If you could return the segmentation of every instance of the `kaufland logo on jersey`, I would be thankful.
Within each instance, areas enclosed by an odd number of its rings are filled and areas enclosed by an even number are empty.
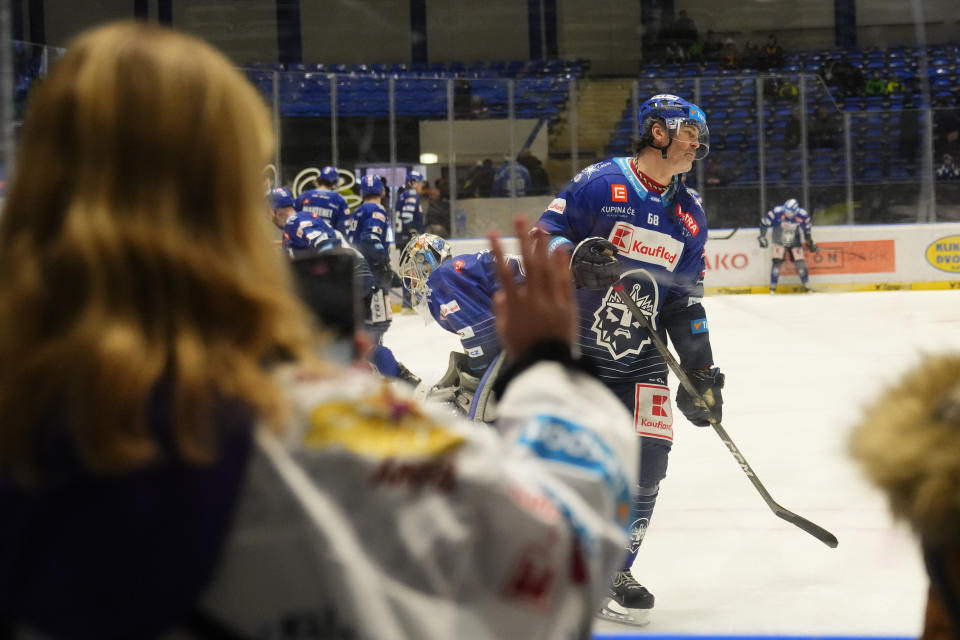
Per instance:
[[[611,232],[609,239],[624,257],[661,266],[672,272],[676,266],[684,244],[667,234],[648,229],[635,226],[626,222],[618,222]]]

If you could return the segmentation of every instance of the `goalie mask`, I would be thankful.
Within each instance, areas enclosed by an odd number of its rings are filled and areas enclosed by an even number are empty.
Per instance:
[[[410,292],[414,300],[414,306],[419,310],[425,309],[429,291],[427,280],[432,272],[443,262],[452,257],[451,247],[442,237],[431,234],[421,234],[411,240],[403,250],[399,262],[399,272],[404,288]]]
[[[637,150],[647,146],[660,150],[665,159],[667,150],[675,140],[685,141],[681,136],[681,130],[685,127],[696,127],[697,133],[696,141],[699,145],[695,152],[695,159],[700,160],[709,154],[709,132],[704,112],[697,106],[677,96],[669,94],[658,94],[645,101],[639,108],[638,117],[642,136],[637,143]],[[655,145],[650,127],[656,122],[663,124],[667,130],[670,140],[666,146],[660,147]]]

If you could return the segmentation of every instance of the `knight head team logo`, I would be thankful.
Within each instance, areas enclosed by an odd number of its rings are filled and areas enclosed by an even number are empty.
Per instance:
[[[648,518],[640,518],[632,522],[630,526],[628,546],[631,553],[636,553],[640,546],[645,535],[649,522]]]
[[[599,307],[594,314],[594,322],[591,327],[596,339],[596,344],[607,349],[615,361],[630,354],[639,354],[644,347],[650,343],[650,338],[637,319],[633,317],[616,292],[611,287],[606,293]],[[624,273],[626,289],[642,312],[652,319],[653,327],[658,328],[655,314],[659,305],[659,290],[656,282],[646,269],[637,269]]]

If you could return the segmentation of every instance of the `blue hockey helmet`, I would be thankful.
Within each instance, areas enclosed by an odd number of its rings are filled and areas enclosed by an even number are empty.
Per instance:
[[[360,183],[361,196],[364,197],[375,195],[379,196],[383,194],[383,182],[379,177],[371,173],[363,177]]]
[[[417,181],[424,182],[425,180],[424,176],[419,172],[415,170],[410,170],[407,175],[407,179],[406,180],[409,185],[410,182]]]
[[[799,208],[799,202],[795,199],[791,198],[784,203],[784,207],[788,210],[792,212],[796,212]]]
[[[268,200],[272,209],[275,211],[287,207],[293,207],[295,201],[289,189],[281,186],[271,189],[268,194]]]
[[[339,172],[335,166],[325,166],[320,171],[318,178],[318,180],[329,184],[332,186],[336,186],[339,181]]]
[[[413,238],[402,251],[399,261],[399,274],[404,287],[414,296],[417,307],[425,302],[428,294],[427,280],[431,273],[444,261],[452,257],[451,245],[441,237],[433,234],[422,234]]]
[[[694,104],[677,96],[670,94],[658,94],[645,101],[638,110],[638,117],[641,133],[641,137],[637,144],[637,150],[647,146],[659,149],[665,158],[667,150],[682,126],[695,126],[699,132],[697,141],[699,145],[695,155],[696,159],[703,159],[709,152],[709,132],[704,112]],[[655,147],[651,133],[652,124],[658,121],[667,128],[671,141],[664,147]]]

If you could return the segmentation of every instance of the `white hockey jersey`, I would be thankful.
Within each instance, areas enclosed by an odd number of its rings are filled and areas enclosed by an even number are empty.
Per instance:
[[[587,638],[594,615],[623,556],[632,492],[637,476],[637,439],[624,406],[596,379],[553,362],[540,362],[515,378],[502,399],[497,429],[456,421],[438,408],[424,407],[363,372],[348,372],[324,379],[286,372],[294,413],[282,440],[261,428],[235,519],[217,575],[200,608],[245,635],[260,638],[308,637],[372,639]]]

